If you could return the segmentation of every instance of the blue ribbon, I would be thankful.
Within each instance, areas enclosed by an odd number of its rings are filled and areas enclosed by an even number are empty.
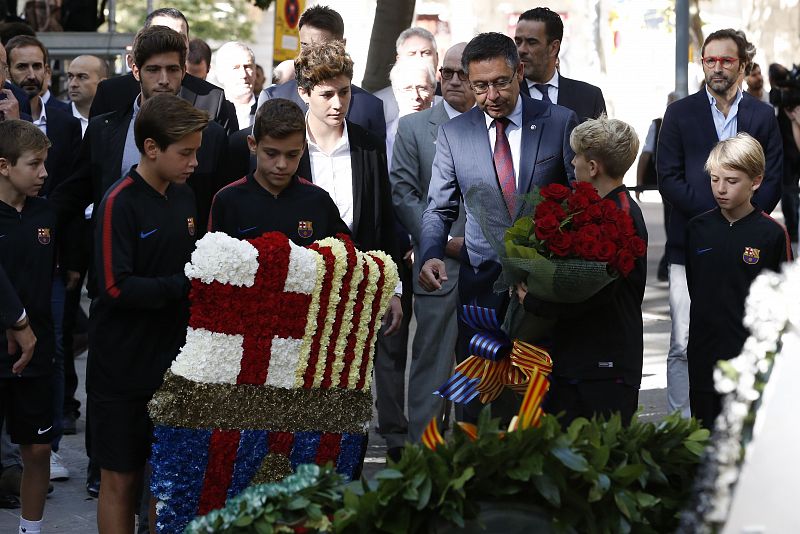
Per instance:
[[[469,345],[470,353],[496,362],[507,356],[512,348],[512,342],[506,333],[502,331],[495,309],[482,307],[474,305],[463,305],[461,318],[463,322],[478,332],[472,336]]]

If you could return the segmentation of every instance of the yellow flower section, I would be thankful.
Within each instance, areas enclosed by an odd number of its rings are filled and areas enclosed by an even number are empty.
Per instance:
[[[325,315],[326,320],[321,338],[320,348],[315,370],[313,388],[319,388],[323,379],[326,363],[326,358],[335,316],[336,308],[341,295],[342,285],[342,281],[347,269],[347,251],[343,243],[337,239],[329,237],[317,242],[320,247],[329,247],[335,258],[334,269],[332,278],[330,296],[327,311]],[[312,319],[316,322],[316,318]]]
[[[367,264],[368,270],[368,280],[363,298],[363,308],[359,323],[356,327],[356,343],[354,349],[354,359],[350,367],[347,384],[347,388],[355,388],[358,382],[363,359],[364,351],[371,321],[371,312],[374,299],[376,294],[378,281],[380,274],[377,263],[370,255],[358,252],[359,265]],[[369,377],[365,387],[369,388]]]
[[[320,305],[320,298],[325,272],[325,264],[323,256],[319,253],[313,250],[316,264],[316,283],[311,295],[312,299],[309,308],[306,319],[306,328],[299,351],[298,364],[296,368],[294,387],[302,388],[303,384],[303,377],[308,363],[312,341],[318,327],[317,321]]]
[[[384,283],[381,294],[380,310],[378,314],[375,318],[375,325],[373,337],[369,341],[368,366],[364,385],[364,389],[368,390],[371,386],[372,371],[374,362],[375,344],[381,321],[385,311],[388,307],[390,301],[394,294],[394,290],[399,281],[398,268],[390,256],[381,251],[371,251],[367,254],[379,259],[384,263]]]
[[[356,250],[356,259],[352,277],[350,283],[349,293],[345,302],[345,308],[341,320],[341,325],[338,338],[335,343],[334,351],[335,355],[335,359],[332,366],[332,386],[337,388],[344,367],[346,352],[347,341],[350,333],[356,325],[353,325],[353,318],[354,308],[358,294],[358,288],[363,279],[363,270],[360,259],[361,254]]]

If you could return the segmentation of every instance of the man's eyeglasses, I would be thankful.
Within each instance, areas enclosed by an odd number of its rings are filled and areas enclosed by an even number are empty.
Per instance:
[[[460,69],[456,70],[451,69],[443,67],[439,69],[442,79],[447,80],[452,79],[453,75],[457,74],[459,80],[463,81],[467,81],[468,77],[467,73]]]
[[[482,94],[487,93],[490,87],[494,87],[498,91],[502,90],[506,88],[516,81],[513,77],[509,79],[500,79],[493,82],[478,82],[470,83],[470,86],[475,94]]]
[[[726,56],[708,56],[702,58],[702,62],[704,66],[710,69],[715,67],[718,61],[724,69],[732,69],[739,60],[738,58]]]

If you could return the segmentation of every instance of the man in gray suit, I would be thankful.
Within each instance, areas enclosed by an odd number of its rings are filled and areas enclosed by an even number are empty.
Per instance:
[[[496,242],[501,242],[505,231],[526,209],[520,197],[533,187],[556,182],[566,184],[575,177],[571,161],[575,155],[569,145],[569,135],[577,123],[577,116],[569,109],[544,103],[519,94],[523,71],[515,44],[509,37],[498,33],[483,33],[472,39],[463,51],[462,64],[477,101],[477,107],[440,126],[428,196],[429,205],[423,216],[420,246],[423,264],[419,276],[419,284],[428,292],[439,290],[448,280],[448,269],[444,261],[447,237],[458,216],[463,194],[466,199],[465,245],[462,250],[458,284],[460,301],[496,309],[501,321],[508,304],[508,292],[494,293],[493,286],[501,271],[497,254],[482,230],[481,224]],[[475,332],[459,320],[459,359],[466,357],[468,341]],[[508,408],[499,414],[510,417],[516,399],[511,400]]]
[[[410,442],[419,442],[426,425],[434,417],[441,421],[444,415],[445,401],[432,393],[449,377],[452,370],[458,330],[456,318],[458,302],[457,275],[450,277],[437,292],[427,293],[418,282],[421,255],[420,244],[422,216],[427,206],[427,197],[439,126],[473,107],[476,101],[461,65],[461,55],[467,43],[458,43],[447,51],[440,71],[442,92],[444,100],[430,109],[408,115],[400,119],[395,140],[390,177],[393,201],[398,218],[411,235],[415,260],[413,268],[414,311],[417,324],[412,346],[412,359],[408,389],[408,433]],[[451,227],[444,260],[449,272],[457,273],[459,255],[464,241],[464,214],[462,209]]]

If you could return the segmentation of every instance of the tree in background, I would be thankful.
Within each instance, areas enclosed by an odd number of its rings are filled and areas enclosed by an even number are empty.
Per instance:
[[[395,61],[396,52],[395,47],[396,39],[402,31],[411,26],[415,7],[415,0],[377,0],[375,13],[366,68],[362,85],[366,91],[375,91],[389,85],[389,73]]]
[[[252,3],[247,0],[171,0],[167,2],[154,2],[153,8],[157,9],[161,7],[173,7],[182,11],[190,22],[190,31],[191,37],[198,37],[207,40],[227,41],[232,40],[250,41],[253,36],[253,24],[252,19],[249,15]],[[140,29],[147,13],[147,4],[141,0],[117,0],[116,9],[117,31],[134,33]],[[99,31],[105,31],[105,27],[101,27]]]

